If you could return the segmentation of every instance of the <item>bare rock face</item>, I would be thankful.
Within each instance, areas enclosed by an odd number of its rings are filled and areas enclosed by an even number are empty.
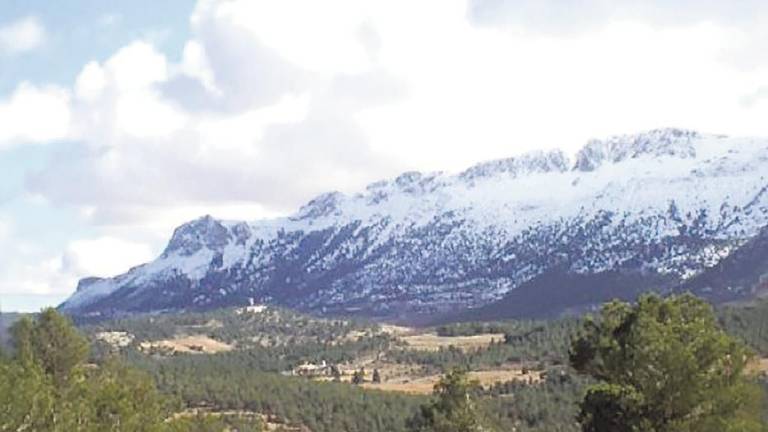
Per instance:
[[[60,307],[69,313],[106,316],[136,312],[240,306],[256,303],[277,304],[319,314],[355,314],[391,318],[431,316],[478,308],[500,302],[524,315],[527,301],[540,300],[536,313],[558,312],[595,303],[616,293],[608,286],[631,280],[631,293],[650,288],[669,291],[716,266],[753,239],[768,225],[768,140],[715,136],[675,129],[666,129],[590,142],[576,154],[574,163],[562,151],[538,152],[476,165],[458,174],[409,172],[392,179],[374,183],[351,197],[335,191],[315,198],[289,217],[247,222],[220,221],[207,216],[178,227],[159,258],[111,279],[89,279]],[[721,299],[750,295],[750,287],[708,286],[713,298]]]
[[[474,166],[459,174],[459,178],[466,181],[470,181],[479,179],[505,175],[514,178],[535,173],[562,172],[569,170],[569,162],[567,156],[562,151],[558,151],[545,152],[539,151],[526,154],[518,157],[486,162]]]
[[[641,134],[612,137],[606,140],[592,140],[578,152],[574,169],[582,171],[593,171],[605,163],[616,163],[628,159],[635,158],[645,155],[649,155],[658,157],[667,156],[682,158],[692,158],[696,156],[696,150],[693,143],[703,137],[698,132],[678,129],[658,129]]]
[[[174,232],[163,255],[164,256],[171,256],[175,254],[186,256],[190,256],[203,249],[219,249],[224,247],[232,240],[232,233],[220,222],[208,215],[198,219],[187,223],[177,228]]]

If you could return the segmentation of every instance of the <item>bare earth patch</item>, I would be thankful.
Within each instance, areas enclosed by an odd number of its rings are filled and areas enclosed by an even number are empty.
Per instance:
[[[192,336],[181,336],[173,339],[150,342],[142,342],[140,345],[141,350],[145,351],[158,350],[165,350],[182,353],[215,353],[233,350],[233,346],[211,338],[205,335],[194,335]]]
[[[747,365],[747,372],[749,373],[764,374],[768,373],[768,358],[757,358]]]
[[[409,327],[387,324],[381,324],[381,331],[390,335],[395,336],[400,336],[410,334],[415,332],[415,329]]]

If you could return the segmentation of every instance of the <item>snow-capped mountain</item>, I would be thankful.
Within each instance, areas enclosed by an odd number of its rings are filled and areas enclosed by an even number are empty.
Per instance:
[[[554,272],[563,275],[627,274],[647,278],[667,290],[714,266],[753,237],[768,223],[768,140],[706,135],[687,130],[665,129],[589,142],[572,159],[560,151],[540,152],[479,164],[457,174],[407,172],[391,180],[376,182],[354,196],[333,192],[314,198],[290,217],[248,222],[220,221],[207,216],[177,227],[165,251],[156,260],[111,279],[85,279],[61,308],[71,313],[109,315],[127,312],[240,305],[252,302],[278,304],[316,313],[358,313],[386,317],[408,317],[441,313],[491,304]],[[565,309],[577,294],[564,285],[559,293],[558,308]],[[525,304],[525,296],[514,301]]]

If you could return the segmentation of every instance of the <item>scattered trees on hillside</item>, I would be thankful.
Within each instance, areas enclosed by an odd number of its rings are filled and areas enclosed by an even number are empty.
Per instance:
[[[599,382],[589,387],[580,407],[579,419],[585,432],[627,431],[632,432],[692,432],[757,431],[764,430],[760,418],[761,391],[743,374],[751,355],[743,344],[720,329],[711,307],[703,301],[691,295],[674,296],[664,299],[654,295],[645,295],[634,305],[616,301],[604,305],[598,320],[585,320],[583,335],[574,341],[570,355],[570,363],[577,371],[594,377]]]

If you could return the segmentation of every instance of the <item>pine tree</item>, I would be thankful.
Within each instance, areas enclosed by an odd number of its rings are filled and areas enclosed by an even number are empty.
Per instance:
[[[25,335],[32,338],[29,342],[33,355],[47,374],[53,378],[55,386],[65,386],[68,380],[75,378],[80,374],[75,369],[83,366],[88,356],[89,346],[85,338],[80,335],[68,319],[51,308],[42,311],[37,320],[30,335]]]
[[[436,398],[432,403],[422,406],[419,413],[408,421],[408,429],[413,432],[488,432],[493,430],[486,423],[474,400],[473,394],[478,390],[479,384],[475,381],[469,381],[466,371],[455,369],[445,375],[435,386],[433,394]]]
[[[751,354],[741,342],[727,334],[717,326],[715,315],[709,305],[691,295],[675,296],[663,299],[655,295],[644,295],[635,306],[617,301],[604,305],[598,321],[589,320],[585,323],[583,335],[574,341],[570,356],[571,365],[579,372],[590,375],[601,382],[590,387],[581,405],[580,421],[585,432],[629,431],[675,432],[680,431],[714,432],[762,430],[759,408],[760,394],[744,373]]]
[[[0,431],[98,431],[151,432],[166,430],[164,420],[168,414],[166,404],[157,391],[151,378],[112,360],[104,364],[86,366],[89,344],[77,331],[69,320],[51,308],[42,312],[36,320],[25,318],[16,323],[12,330],[15,346],[14,357],[0,360]]]
[[[357,385],[362,384],[365,380],[365,371],[362,367],[360,370],[354,372],[352,378],[351,382]]]
[[[331,368],[331,373],[334,382],[340,382],[341,380],[341,375],[342,375],[340,370],[337,365],[333,365]]]

